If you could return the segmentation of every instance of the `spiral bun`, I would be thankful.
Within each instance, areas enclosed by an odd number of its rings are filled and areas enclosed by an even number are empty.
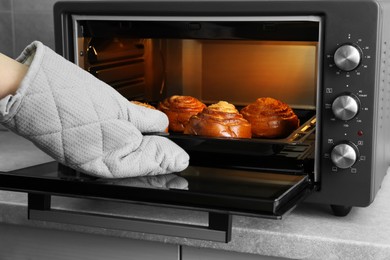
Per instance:
[[[203,110],[207,106],[196,98],[189,96],[183,96],[175,95],[165,99],[158,104],[158,109],[165,113],[168,117],[169,121],[169,130],[175,132],[183,132],[185,127],[188,123],[190,117],[197,114]]]
[[[291,132],[298,128],[299,124],[299,120],[297,116],[290,107],[286,104],[278,100],[271,98],[268,97],[264,98],[259,98],[253,103],[245,107],[240,111],[244,118],[250,122],[252,126],[252,134],[254,137],[269,138],[279,138],[288,136]]]
[[[202,112],[196,115],[191,117],[184,131],[185,134],[199,135],[213,137],[222,137],[245,138],[251,138],[251,125],[242,116],[235,107],[235,106],[231,104],[224,101],[217,102],[219,103],[211,105],[203,110]]]

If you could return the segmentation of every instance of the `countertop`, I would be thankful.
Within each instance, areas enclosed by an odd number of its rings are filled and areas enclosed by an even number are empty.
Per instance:
[[[297,259],[365,259],[390,259],[390,204],[388,200],[390,196],[390,178],[386,176],[374,201],[368,208],[353,208],[349,215],[345,217],[336,217],[332,215],[329,206],[312,204],[307,203],[299,206],[291,213],[281,220],[264,219],[252,217],[234,216],[233,221],[232,240],[227,244],[207,241],[125,231],[37,221],[27,220],[27,194],[18,192],[0,191],[0,223],[55,229],[129,238],[167,243],[248,253]],[[90,200],[53,197],[53,205],[57,208],[93,212],[104,212],[117,215],[144,218],[190,224],[204,224],[207,220],[207,213],[200,212],[156,207]],[[0,165],[4,165],[5,160],[4,139],[1,143]],[[44,162],[51,159],[42,154],[37,157]],[[8,132],[0,131],[0,136]],[[36,149],[32,147],[28,149]]]

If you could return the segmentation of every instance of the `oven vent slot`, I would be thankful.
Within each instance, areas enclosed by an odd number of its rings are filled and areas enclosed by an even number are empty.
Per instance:
[[[381,67],[380,84],[379,82],[380,89],[379,98],[378,96],[379,104],[379,119],[379,129],[382,136],[381,136],[379,140],[387,140],[388,130],[386,130],[390,128],[390,62],[388,62],[390,59],[390,47],[388,41],[384,41],[382,45],[382,55],[381,60],[382,62]],[[386,144],[383,147],[384,159],[386,162],[390,162],[390,145]]]

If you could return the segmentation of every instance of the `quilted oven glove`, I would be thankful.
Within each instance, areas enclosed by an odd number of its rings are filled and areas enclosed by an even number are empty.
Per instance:
[[[189,156],[184,150],[166,138],[152,135],[145,136],[141,133],[154,132],[163,132],[168,124],[168,119],[162,112],[136,105],[131,103],[112,88],[72,63],[68,61],[41,43],[36,41],[29,45],[17,60],[22,63],[29,65],[29,69],[16,94],[7,96],[0,101],[0,122],[14,132],[28,139],[59,162],[76,170],[98,177],[118,178],[149,175],[165,174],[184,170],[188,166]]]

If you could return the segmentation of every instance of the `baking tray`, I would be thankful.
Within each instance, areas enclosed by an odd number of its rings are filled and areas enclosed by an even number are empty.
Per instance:
[[[168,133],[147,133],[156,135],[154,134],[165,136],[174,141],[180,144],[185,142],[189,145],[194,144],[194,145],[206,142],[210,142],[215,145],[219,145],[233,144],[237,145],[242,144],[244,147],[249,144],[279,144],[290,145],[301,144],[315,131],[316,125],[316,120],[315,111],[301,110],[294,111],[298,116],[302,125],[298,128],[289,135],[283,138],[242,138],[220,137],[211,137],[185,134],[172,132]]]
[[[300,144],[304,142],[315,130],[316,122],[316,118],[317,117],[313,116],[302,125],[285,138],[242,138],[220,137],[210,137],[197,135],[193,135],[178,133],[158,133],[158,135],[163,135],[169,138],[174,140],[179,139],[183,140],[187,139],[192,142],[201,141],[213,140],[215,142],[231,142],[248,143],[246,142],[253,143],[261,143],[284,144]]]

